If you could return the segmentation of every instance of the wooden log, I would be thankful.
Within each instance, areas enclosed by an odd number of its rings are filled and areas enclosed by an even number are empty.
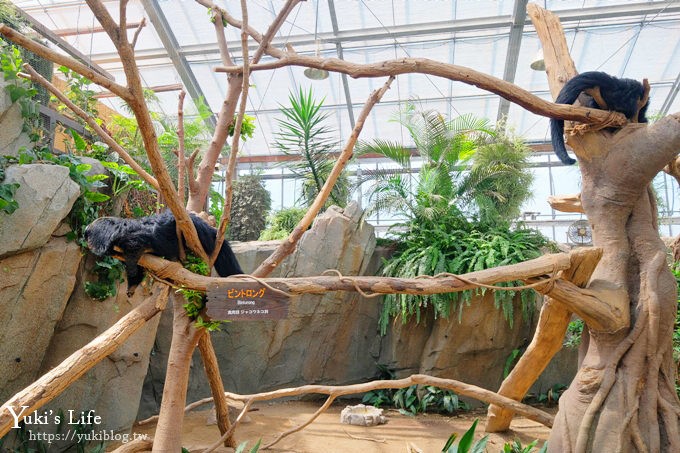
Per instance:
[[[520,401],[547,366],[551,359],[562,347],[563,340],[572,314],[565,306],[552,298],[548,297],[541,310],[537,327],[533,338],[527,349],[511,372],[502,383],[498,393],[504,396]],[[590,249],[580,248],[573,251],[570,255],[572,259],[570,268],[560,272],[560,278],[567,280],[580,287],[586,286],[601,257],[601,249],[595,249],[600,253],[593,253]],[[508,430],[514,413],[510,410],[492,404],[488,410],[488,416],[485,428],[487,432],[499,432]]]
[[[549,196],[547,200],[550,206],[557,211],[564,212],[585,213],[581,203],[581,197],[579,192],[578,194],[564,195],[553,196]]]
[[[15,424],[10,408],[17,414],[21,413],[22,417],[31,414],[36,410],[56,397],[73,382],[114,351],[129,337],[149,320],[163,309],[167,303],[168,287],[164,286],[153,296],[148,298],[140,305],[136,307],[111,327],[80,349],[72,354],[61,363],[32,384],[16,394],[0,407],[0,437],[4,436]]]
[[[211,390],[214,402],[217,425],[222,436],[232,427],[229,418],[229,409],[226,398],[224,394],[224,387],[219,368],[218,362],[210,336],[210,332],[206,331],[199,339],[198,346]],[[228,437],[225,441],[224,447],[236,447],[233,437]]]
[[[248,395],[241,395],[230,393],[225,393],[229,399],[246,402],[263,401],[307,394],[323,394],[336,397],[359,394],[376,389],[394,389],[403,388],[413,385],[431,385],[450,390],[463,395],[482,401],[509,407],[513,410],[530,419],[550,427],[554,420],[552,416],[540,410],[497,394],[493,392],[473,385],[450,379],[441,378],[420,374],[416,374],[403,379],[371,381],[372,382],[340,386],[310,385]]]
[[[481,284],[492,285],[496,283],[519,280],[526,280],[536,277],[546,276],[571,267],[570,254],[551,254],[521,263],[488,269],[459,276],[445,276],[434,278],[415,278],[405,279],[386,277],[362,276],[326,276],[283,278],[264,278],[259,280],[292,295],[311,293],[320,294],[330,291],[359,291],[387,294],[395,293],[418,294],[430,294],[462,291],[476,288]],[[172,281],[177,285],[200,291],[206,291],[208,284],[215,282],[226,283],[235,282],[254,281],[253,277],[208,277],[195,274],[183,268],[179,263],[171,262],[155,256],[146,254],[140,258],[139,264],[148,269],[160,278]],[[587,254],[600,254],[599,249],[590,248],[583,251]]]
[[[606,123],[617,126],[625,126],[628,122],[624,115],[601,110],[562,104],[555,104],[538,97],[510,82],[461,66],[443,63],[425,58],[404,58],[367,64],[354,63],[334,58],[323,59],[316,57],[288,53],[285,56],[270,63],[263,63],[250,66],[251,71],[274,69],[292,65],[322,69],[346,74],[354,78],[393,76],[409,73],[427,74],[465,83],[496,94],[538,115],[575,121],[590,124]],[[216,67],[215,71],[236,74],[242,73],[242,67]]]

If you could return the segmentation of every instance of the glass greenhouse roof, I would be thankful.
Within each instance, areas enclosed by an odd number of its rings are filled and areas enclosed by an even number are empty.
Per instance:
[[[527,0],[308,0],[297,5],[272,41],[279,49],[290,43],[298,53],[365,63],[407,57],[423,57],[469,67],[511,81],[543,98],[550,99],[546,74],[529,68],[540,47],[534,28],[525,16]],[[559,14],[578,71],[599,70],[618,76],[640,79],[648,78],[651,84],[650,114],[680,112],[680,99],[676,96],[680,82],[680,1],[586,0],[547,0],[538,4]],[[145,84],[149,87],[179,84],[196,86],[190,96],[203,96],[214,113],[220,109],[226,90],[226,75],[212,69],[222,64],[206,8],[191,0],[129,0],[128,23],[134,27],[144,18],[148,19],[136,46],[136,58]],[[362,132],[362,138],[404,138],[408,136],[397,124],[388,120],[402,101],[416,98],[429,107],[453,116],[469,113],[494,120],[507,112],[507,123],[520,135],[535,143],[548,141],[548,120],[513,105],[505,107],[498,96],[468,85],[429,75],[400,75],[372,113]],[[290,89],[312,87],[317,98],[323,97],[343,141],[349,135],[354,120],[371,91],[381,86],[385,79],[356,79],[333,73],[325,80],[312,81],[305,77],[301,66],[252,73],[248,114],[256,116],[256,135],[245,143],[243,153],[250,156],[269,156],[277,153],[273,146],[280,104],[287,105]],[[115,49],[83,0],[14,0],[15,4],[114,76],[120,83],[125,80]],[[249,24],[263,34],[285,2],[281,0],[252,0],[248,2]],[[158,92],[160,110],[171,116],[177,113],[177,91]],[[236,64],[240,64],[240,29],[227,27],[227,39]],[[241,17],[239,2],[217,2],[235,17]],[[118,1],[103,1],[114,17],[118,16]],[[113,97],[103,100],[118,110],[121,106]],[[509,45],[520,37],[519,46]]]

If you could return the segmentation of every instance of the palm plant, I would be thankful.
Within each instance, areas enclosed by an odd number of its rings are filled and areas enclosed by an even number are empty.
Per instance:
[[[334,164],[333,153],[338,150],[338,142],[333,136],[335,131],[324,123],[328,118],[329,114],[321,111],[324,100],[316,101],[311,88],[305,93],[300,87],[297,92],[293,92],[289,94],[290,107],[281,106],[281,112],[285,118],[277,120],[280,128],[276,136],[275,146],[286,155],[295,157],[294,161],[286,164],[296,177],[302,180],[302,189],[300,200],[305,206],[309,206],[320,191],[331,172]],[[330,194],[329,201],[342,207],[346,205],[349,197],[349,183],[346,175],[341,175]]]
[[[403,213],[410,222],[430,222],[443,216],[464,220],[464,212],[478,195],[479,182],[495,176],[496,172],[491,169],[480,171],[464,171],[478,149],[480,138],[495,136],[494,132],[488,120],[476,118],[472,115],[464,115],[449,121],[435,110],[417,110],[415,103],[410,102],[398,114],[395,119],[408,131],[415,145],[416,151],[423,164],[415,176],[410,170],[412,166],[412,156],[410,150],[401,144],[385,140],[376,140],[359,144],[359,152],[378,154],[398,164],[400,168],[392,170],[367,171],[359,184],[371,179],[374,185],[369,191],[371,203],[368,213],[379,211]]]

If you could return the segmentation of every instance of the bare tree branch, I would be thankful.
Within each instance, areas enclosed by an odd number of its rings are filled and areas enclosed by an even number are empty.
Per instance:
[[[242,88],[242,80],[236,74],[228,79],[227,94],[220,110],[214,135],[197,171],[195,190],[191,191],[188,208],[196,211],[201,210],[205,204],[208,194],[207,188],[213,176],[216,162],[227,139],[228,127],[234,119],[236,107]],[[242,22],[235,19],[224,9],[209,0],[196,0],[199,4],[216,12],[216,19],[218,14],[232,26],[243,29]],[[292,9],[291,5],[293,1],[289,0],[279,13],[267,32],[267,38],[270,42],[278,29]],[[282,56],[283,52],[269,45],[261,34],[246,24],[247,33],[265,49],[268,54]]]
[[[131,157],[128,152],[111,137],[93,118],[67,98],[62,92],[38,73],[27,63],[22,66],[28,74],[19,74],[20,76],[28,78],[33,81],[38,83],[44,87],[91,127],[113,151],[117,152],[122,159],[145,181],[155,189],[159,188],[158,182]]]
[[[149,161],[159,185],[159,190],[172,213],[177,224],[181,229],[187,244],[198,257],[207,262],[208,257],[199,240],[195,227],[188,214],[184,205],[180,203],[174,185],[161,155],[159,146],[152,119],[144,98],[144,92],[141,81],[141,77],[135,59],[134,50],[128,41],[124,29],[122,34],[120,29],[100,0],[86,0],[95,16],[112,40],[118,52],[126,78],[129,92],[129,96],[126,100],[137,120],[138,128],[142,137]],[[125,7],[121,4],[121,13],[125,13]]]
[[[485,284],[490,285],[500,282],[522,280],[553,274],[559,270],[568,269],[571,265],[570,254],[552,254],[518,264],[503,266],[458,276],[442,276],[434,278],[421,278],[403,279],[387,277],[363,276],[320,276],[285,278],[262,278],[257,280],[293,295],[306,294],[322,294],[328,291],[362,291],[366,293],[378,293],[385,294],[394,293],[415,294],[420,295],[462,291],[475,288]],[[238,277],[209,277],[195,274],[183,268],[180,263],[168,261],[153,255],[145,254],[139,259],[139,264],[161,278],[169,281],[178,286],[205,292],[210,283],[240,283],[253,281],[253,277],[248,276]],[[589,249],[589,253],[599,253],[597,248]]]
[[[427,74],[465,83],[499,95],[517,104],[534,113],[552,118],[558,118],[586,123],[596,123],[613,120],[612,126],[622,126],[629,123],[623,114],[563,104],[556,104],[542,99],[504,80],[462,66],[447,64],[424,58],[405,58],[366,64],[353,63],[335,58],[324,59],[310,56],[288,54],[276,61],[249,66],[251,71],[272,69],[292,65],[322,69],[346,74],[354,78],[375,77],[414,73]],[[244,68],[240,67],[216,67],[214,71],[235,74],[241,74]]]
[[[227,64],[233,64],[229,51],[224,30],[224,24],[222,14],[222,8],[217,8],[212,10],[214,15],[213,17],[216,39],[220,53],[221,58],[222,62],[230,62]]]
[[[209,261],[210,267],[214,264],[222,247],[227,226],[230,221],[233,191],[233,181],[235,176],[236,160],[239,150],[239,141],[246,107],[249,88],[249,76],[248,67],[249,63],[248,48],[248,35],[246,32],[248,21],[248,15],[247,6],[245,0],[241,0],[242,18],[241,41],[244,66],[244,72],[242,78],[241,99],[238,113],[234,127],[234,131],[231,149],[225,174],[225,192],[222,213],[216,239],[216,244]]]
[[[298,3],[300,3],[300,0],[288,0],[268,29],[260,42],[260,46],[256,51],[252,59],[252,63],[254,64],[258,63],[270,44],[275,35],[276,34],[287,17]],[[247,25],[246,30],[247,32]]]
[[[131,45],[133,49],[136,47],[136,44],[139,36],[146,24],[146,18],[142,18],[142,19],[134,33]]]

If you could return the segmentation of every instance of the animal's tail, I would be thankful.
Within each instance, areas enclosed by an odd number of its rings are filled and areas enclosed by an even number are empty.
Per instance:
[[[226,277],[231,275],[244,273],[233,252],[227,241],[224,241],[214,266],[218,274],[222,277]],[[215,242],[217,230],[198,217],[192,215],[191,217],[197,231],[200,242],[207,253],[211,254],[215,248]]]
[[[551,139],[552,145],[555,153],[562,162],[567,165],[572,165],[577,162],[569,156],[565,146],[563,134],[564,134],[564,121],[557,119],[550,119]]]

